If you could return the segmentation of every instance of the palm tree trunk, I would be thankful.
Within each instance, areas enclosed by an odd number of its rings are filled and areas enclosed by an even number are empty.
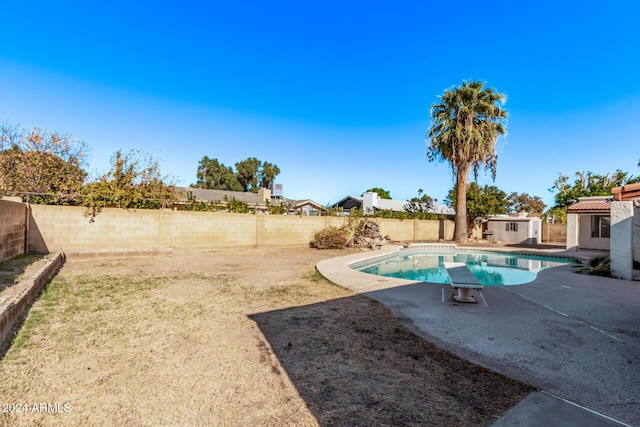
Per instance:
[[[466,205],[467,179],[469,172],[468,168],[459,168],[456,177],[456,209],[454,233],[454,241],[457,243],[462,243],[467,242],[468,238],[467,229],[467,209]]]

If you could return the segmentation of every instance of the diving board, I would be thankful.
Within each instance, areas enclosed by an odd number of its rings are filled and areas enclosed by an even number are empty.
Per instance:
[[[452,287],[457,290],[457,295],[453,296],[454,300],[460,302],[477,302],[475,298],[470,295],[470,290],[473,289],[479,290],[483,289],[483,286],[464,263],[460,262],[444,262],[443,265],[449,277]]]

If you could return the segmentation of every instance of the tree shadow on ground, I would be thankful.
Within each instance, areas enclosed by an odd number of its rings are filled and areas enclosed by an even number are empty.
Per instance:
[[[250,316],[257,324],[271,346],[260,345],[265,360],[271,360],[271,349],[320,425],[395,425],[490,425],[532,391],[531,387],[468,362],[422,339],[409,330],[383,305],[367,297],[356,296],[303,306],[254,314]]]

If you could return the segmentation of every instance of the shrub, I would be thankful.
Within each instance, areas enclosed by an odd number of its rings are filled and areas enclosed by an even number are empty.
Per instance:
[[[338,228],[333,226],[329,226],[315,234],[312,241],[309,244],[311,248],[324,249],[342,249],[346,247],[350,236],[347,230],[343,228]]]
[[[597,256],[593,258],[587,260],[583,260],[575,259],[573,262],[574,267],[578,273],[592,275],[611,277],[610,264],[611,263],[610,258],[607,254],[603,256]]]

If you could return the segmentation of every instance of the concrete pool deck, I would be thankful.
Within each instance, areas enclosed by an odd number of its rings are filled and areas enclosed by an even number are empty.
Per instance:
[[[359,253],[322,261],[317,264],[318,271],[330,281],[383,303],[418,335],[468,360],[529,384],[541,390],[531,394],[494,425],[558,425],[569,426],[640,425],[640,283],[615,279],[576,274],[570,265],[542,270],[535,281],[524,285],[484,287],[479,304],[456,303],[451,297],[454,291],[450,285],[435,284],[371,275],[353,270],[348,265],[400,250],[401,246],[386,246],[380,251]],[[567,252],[555,250],[534,251],[527,249],[518,252],[585,257],[597,255],[593,252]]]

